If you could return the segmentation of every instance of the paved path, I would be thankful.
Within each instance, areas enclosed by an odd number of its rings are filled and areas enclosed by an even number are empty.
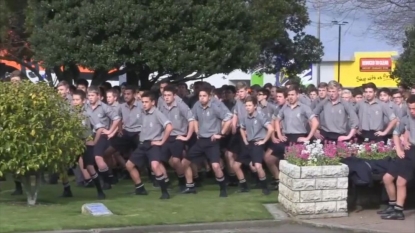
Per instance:
[[[187,231],[174,231],[169,233],[348,233],[351,231],[344,231],[338,230],[313,227],[297,224],[284,224],[274,227],[258,227],[252,228],[236,229],[214,230]],[[135,233],[132,231],[130,232],[122,232],[125,233]],[[154,232],[157,233],[166,233],[164,232]]]
[[[359,230],[367,229],[366,233],[367,232],[371,232],[400,233],[415,233],[415,210],[410,210],[404,211],[406,219],[402,221],[387,220],[383,220],[376,214],[376,210],[364,210],[358,213],[352,213],[347,217],[342,218],[322,219],[317,219],[305,221],[307,222],[323,226],[327,226],[330,225],[336,227]]]

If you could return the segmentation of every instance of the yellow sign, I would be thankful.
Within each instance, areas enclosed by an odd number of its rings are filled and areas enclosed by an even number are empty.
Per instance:
[[[399,53],[392,51],[390,52],[355,52],[353,61],[341,61],[340,66],[340,83],[345,87],[356,87],[360,86],[365,83],[372,82],[378,87],[397,87],[397,82],[390,77],[390,73],[395,67],[395,61],[391,58]],[[339,80],[338,73],[338,66],[336,62],[335,66],[334,73],[335,80]]]

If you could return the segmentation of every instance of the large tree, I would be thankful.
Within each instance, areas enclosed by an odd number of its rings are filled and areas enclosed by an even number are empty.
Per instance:
[[[404,51],[397,60],[395,69],[392,74],[392,77],[396,79],[401,83],[410,86],[415,85],[415,28],[406,31],[406,38],[403,44]]]
[[[108,78],[108,71],[124,66],[124,70],[114,73],[127,72],[128,82],[135,83],[139,80],[144,87],[150,87],[160,76],[169,75],[172,80],[184,80],[195,79],[217,73],[228,73],[235,69],[246,70],[260,65],[275,72],[276,68],[286,67],[290,74],[298,73],[307,68],[311,63],[319,61],[323,53],[321,44],[315,37],[304,34],[303,29],[310,23],[304,0],[291,1],[287,0],[258,0],[254,1],[238,0],[229,1],[213,0],[206,1],[194,0],[110,0],[88,1],[77,0],[67,1],[61,0],[49,1],[43,0],[37,7],[33,21],[36,22],[30,40],[34,50],[36,59],[43,62],[48,67],[59,66],[63,64],[76,64],[95,70],[95,84]],[[150,73],[156,75],[149,77]]]
[[[339,20],[339,18],[344,18],[348,21],[356,22],[354,26],[361,26],[363,21],[368,24],[367,28],[363,28],[365,32],[369,32],[373,36],[394,45],[403,41],[405,36],[405,31],[415,23],[415,0],[307,0],[315,6],[315,8],[319,8],[323,11],[329,12]],[[366,36],[369,34],[365,33],[362,35]]]

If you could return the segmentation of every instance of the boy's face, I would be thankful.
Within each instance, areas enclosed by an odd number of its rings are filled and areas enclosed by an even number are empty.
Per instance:
[[[69,91],[68,88],[67,88],[64,86],[59,86],[57,89],[58,93],[61,97],[65,98]]]
[[[21,78],[17,76],[13,76],[15,77],[11,77],[11,79],[10,79],[12,83],[17,83],[21,82]]]
[[[75,106],[80,106],[84,104],[84,99],[83,101],[80,95],[73,95],[72,100],[72,105]]]
[[[114,94],[115,93],[109,92],[107,92],[106,95],[106,99],[108,104],[111,105],[115,103],[116,102],[116,98]]]

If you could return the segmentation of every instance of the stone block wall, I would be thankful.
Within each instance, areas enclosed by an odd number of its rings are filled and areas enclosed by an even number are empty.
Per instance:
[[[291,164],[284,160],[280,161],[280,180],[278,201],[289,214],[301,218],[322,218],[341,217],[348,216],[347,202],[348,188],[348,175],[349,171],[348,166],[343,164],[332,166],[308,166],[302,167]]]

